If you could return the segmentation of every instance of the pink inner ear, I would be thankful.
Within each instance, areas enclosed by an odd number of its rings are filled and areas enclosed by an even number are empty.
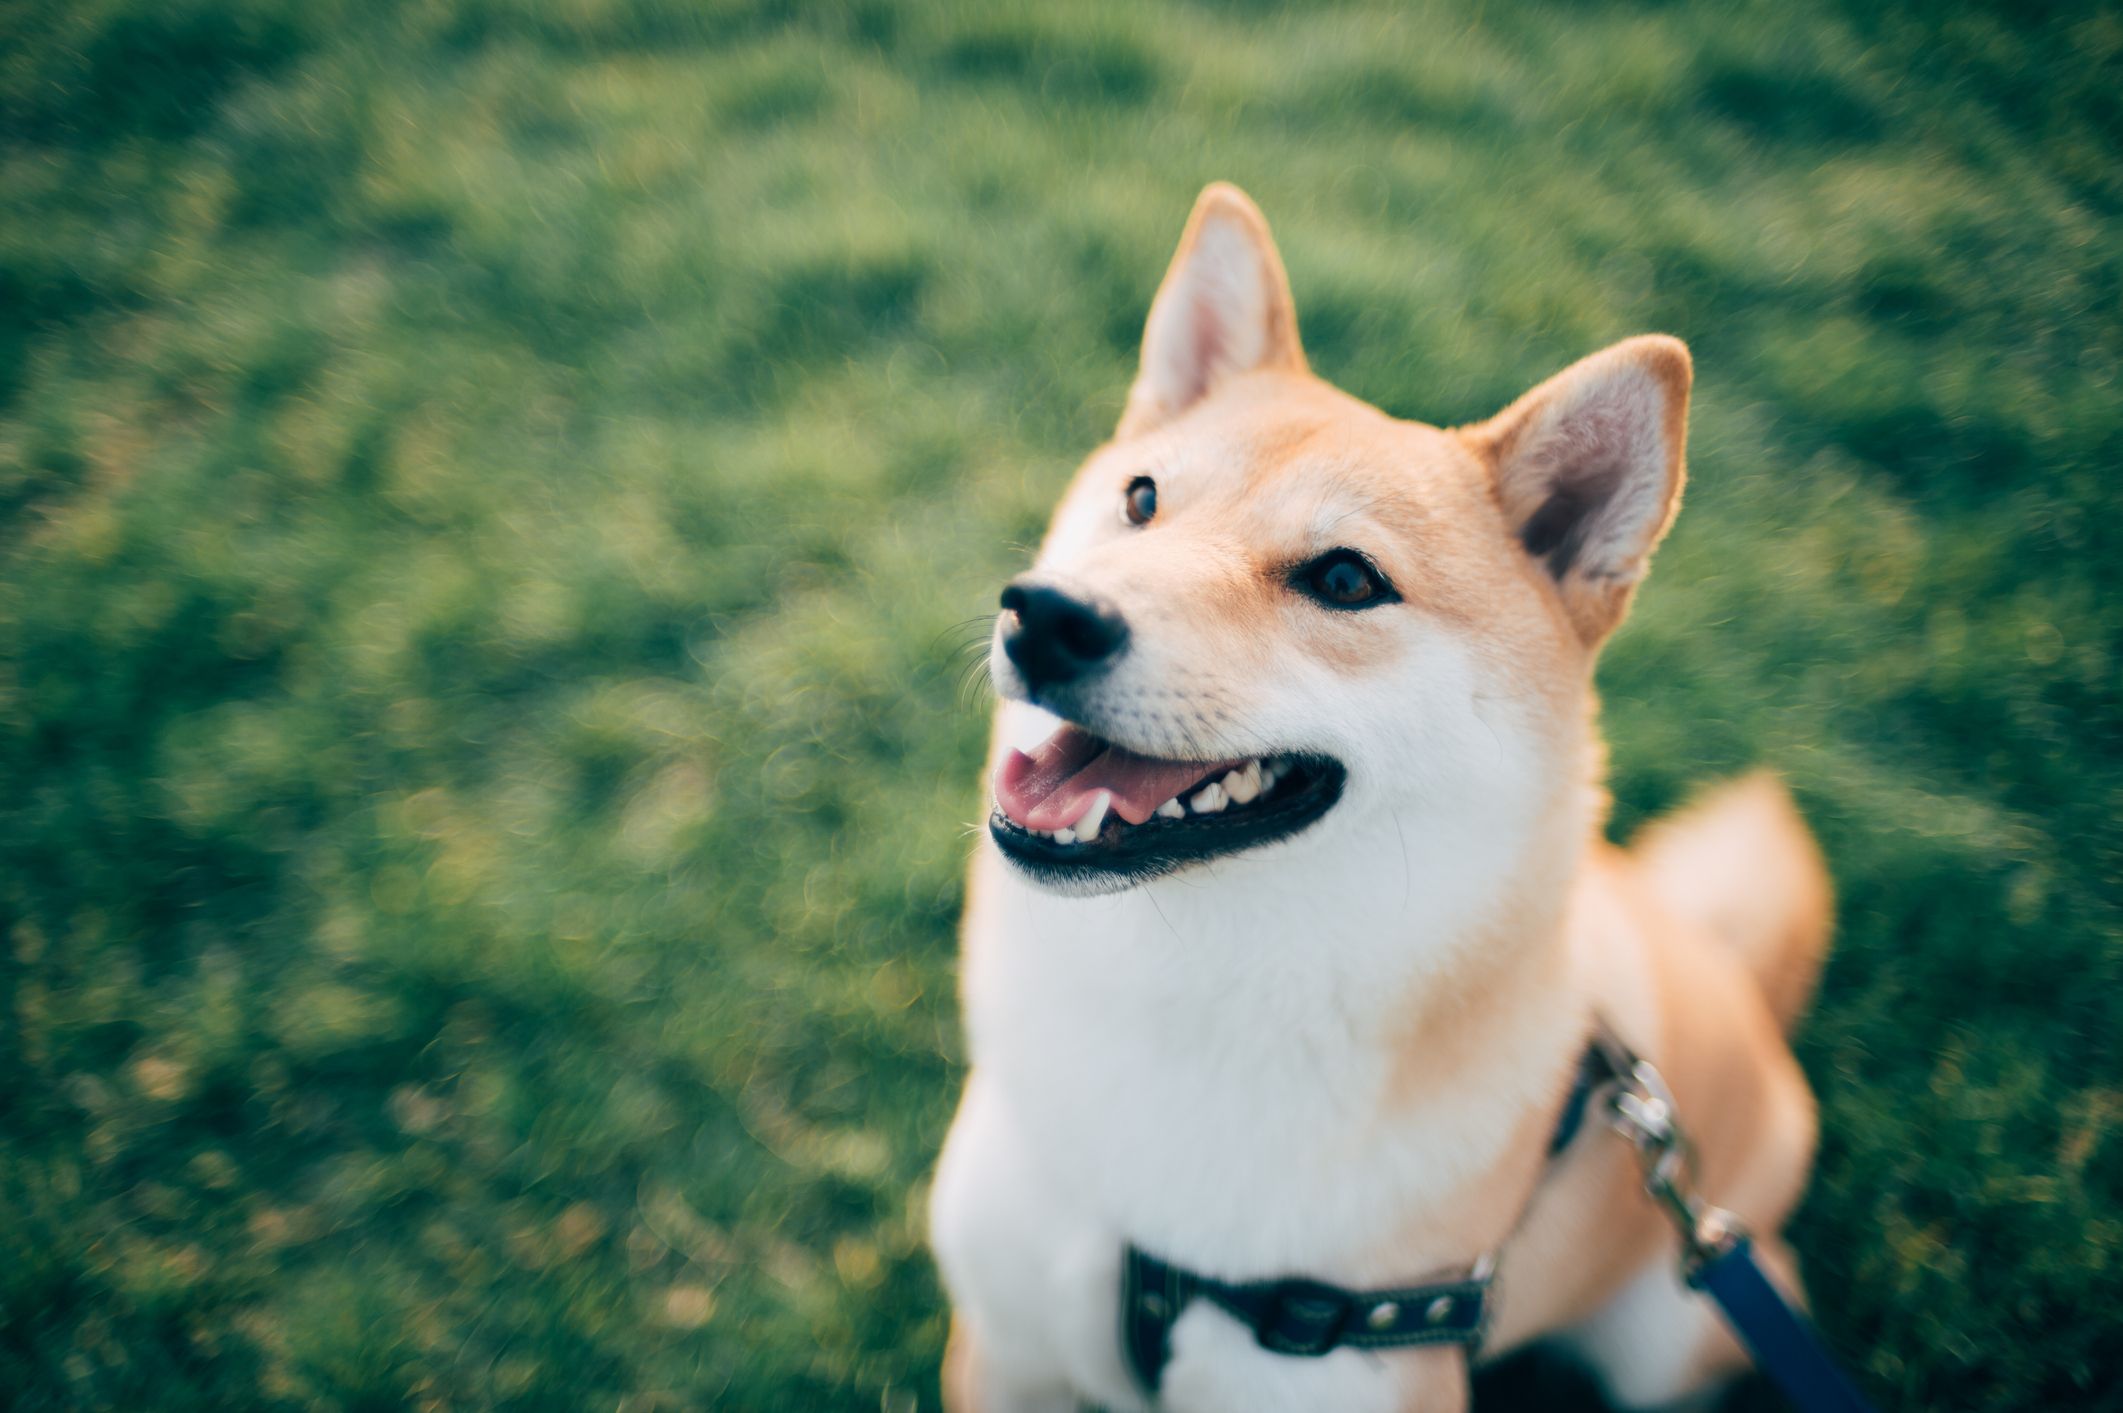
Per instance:
[[[1218,313],[1198,291],[1191,307],[1189,378],[1177,401],[1178,406],[1190,405],[1206,393],[1214,370],[1223,353],[1224,333]]]
[[[1279,279],[1272,254],[1233,212],[1213,212],[1208,215],[1162,286],[1146,331],[1139,388],[1145,394],[1141,406],[1161,418],[1175,415],[1210,395],[1226,379],[1286,353],[1277,345],[1278,330],[1288,326],[1288,314],[1280,312]]]
[[[1512,500],[1523,507],[1519,533],[1529,552],[1542,559],[1558,580],[1577,567],[1597,577],[1623,571],[1649,548],[1670,496],[1671,476],[1664,439],[1664,404],[1659,387],[1640,374],[1626,369],[1565,392],[1563,404],[1536,415],[1537,423],[1504,470]]]

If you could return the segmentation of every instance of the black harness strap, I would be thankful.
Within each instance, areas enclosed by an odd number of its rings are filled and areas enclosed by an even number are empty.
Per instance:
[[[1170,1355],[1170,1330],[1193,1299],[1208,1299],[1252,1330],[1261,1347],[1277,1354],[1318,1358],[1340,1347],[1393,1348],[1449,1343],[1478,1344],[1484,1321],[1488,1272],[1409,1287],[1358,1292],[1302,1278],[1246,1283],[1222,1282],[1176,1268],[1130,1245],[1124,1253],[1122,1302],[1123,1342],[1129,1365],[1146,1392],[1156,1393]]]
[[[1376,1349],[1445,1344],[1479,1347],[1487,1313],[1493,1272],[1486,1259],[1464,1276],[1395,1289],[1354,1291],[1301,1277],[1245,1283],[1223,1282],[1175,1267],[1129,1244],[1124,1250],[1120,1314],[1123,1353],[1140,1387],[1154,1397],[1169,1359],[1171,1329],[1195,1298],[1210,1300],[1251,1330],[1262,1348],[1293,1357],[1321,1357],[1341,1347]],[[1618,1074],[1615,1055],[1628,1053],[1602,1029],[1587,1045],[1568,1092],[1548,1151],[1551,1163],[1567,1148],[1583,1126],[1593,1092]]]
[[[1619,1077],[1621,1072],[1616,1068],[1618,1054],[1627,1054],[1626,1049],[1601,1026],[1582,1053],[1563,1107],[1551,1137],[1548,1154],[1551,1160],[1559,1156],[1571,1143],[1582,1129],[1593,1092],[1602,1085]]]

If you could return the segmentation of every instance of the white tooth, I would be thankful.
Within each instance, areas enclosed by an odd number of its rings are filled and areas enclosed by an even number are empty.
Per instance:
[[[1190,804],[1197,813],[1218,813],[1226,807],[1227,795],[1221,782],[1211,782],[1191,798]]]
[[[1225,791],[1233,803],[1240,805],[1251,803],[1261,792],[1261,780],[1258,762],[1250,762],[1243,771],[1228,772],[1221,782]]]
[[[1091,802],[1076,822],[1074,829],[1077,839],[1087,842],[1096,839],[1100,832],[1111,801],[1110,791],[1101,790],[1094,793]]]
[[[1176,797],[1166,801],[1156,809],[1155,814],[1160,817],[1176,819],[1185,817],[1185,809]]]
[[[1077,837],[1071,829],[1063,828],[1055,831],[1053,837],[1058,844],[1071,845],[1077,842]]]

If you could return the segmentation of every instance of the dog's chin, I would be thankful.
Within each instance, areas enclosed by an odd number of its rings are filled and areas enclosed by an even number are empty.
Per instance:
[[[1340,802],[1347,779],[1346,767],[1332,758],[1309,752],[1266,756],[1262,762],[1275,777],[1266,789],[1243,804],[1227,796],[1219,809],[1200,808],[1184,795],[1198,796],[1207,779],[1182,796],[1179,817],[1158,813],[1136,825],[1110,814],[1090,839],[1073,839],[1067,831],[1037,831],[1018,824],[997,807],[990,816],[989,832],[1005,859],[1034,884],[1063,896],[1087,897],[1124,891],[1185,869],[1289,839],[1318,822]]]

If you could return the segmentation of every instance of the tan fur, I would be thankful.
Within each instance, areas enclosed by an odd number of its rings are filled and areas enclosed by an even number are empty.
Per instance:
[[[1555,972],[1563,965],[1559,910],[1540,902],[1551,890],[1537,887],[1518,890],[1506,897],[1490,927],[1473,939],[1462,965],[1423,987],[1408,1002],[1406,1027],[1394,1036],[1394,1062],[1385,1093],[1385,1116],[1388,1120],[1446,1076],[1463,1078],[1486,1059],[1495,1062],[1499,1036],[1512,1016],[1521,1011],[1528,996],[1553,988]],[[1528,939],[1552,939],[1544,945],[1528,945]]]
[[[1667,907],[1736,950],[1756,978],[1778,1019],[1788,1028],[1809,1002],[1828,942],[1833,910],[1831,883],[1820,851],[1784,788],[1774,777],[1759,773],[1722,787],[1645,830],[1635,846],[1650,885]]]
[[[945,1408],[955,1413],[982,1413],[983,1404],[977,1394],[977,1374],[978,1354],[973,1333],[963,1318],[954,1318],[951,1322],[942,1367],[942,1396]]]

